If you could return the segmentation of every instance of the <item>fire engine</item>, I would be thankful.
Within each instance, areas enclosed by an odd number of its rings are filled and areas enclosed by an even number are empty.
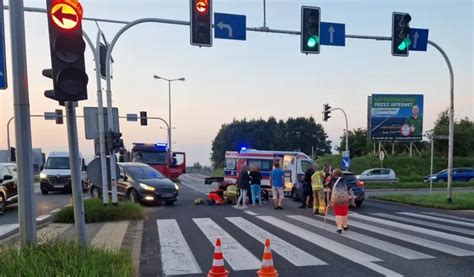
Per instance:
[[[250,149],[242,148],[239,152],[235,151],[226,151],[225,156],[225,160],[224,177],[212,177],[206,178],[205,182],[208,184],[215,182],[236,183],[240,172],[244,165],[253,166],[258,166],[258,167],[263,178],[261,186],[262,186],[262,190],[271,190],[271,185],[269,180],[270,172],[273,168],[273,164],[278,162],[285,173],[285,183],[284,190],[287,194],[291,193],[293,187],[304,174],[308,168],[310,168],[313,162],[306,154],[296,151],[274,151]]]
[[[160,172],[167,177],[171,179],[177,179],[180,175],[185,173],[186,169],[186,156],[184,152],[174,152],[170,153],[166,143],[161,143],[154,144],[146,143],[133,143],[130,155],[130,161],[135,162],[139,162],[147,164],[151,166]]]

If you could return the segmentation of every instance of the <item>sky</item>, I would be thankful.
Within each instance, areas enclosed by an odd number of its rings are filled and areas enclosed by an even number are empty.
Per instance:
[[[149,116],[168,118],[168,82],[153,79],[154,74],[168,78],[186,78],[185,82],[172,82],[172,106],[173,150],[186,152],[188,165],[197,162],[209,166],[212,141],[222,125],[235,119],[307,117],[312,116],[322,124],[334,146],[339,143],[345,124],[343,115],[335,110],[329,122],[323,122],[321,112],[325,103],[345,109],[349,119],[349,129],[367,127],[367,96],[376,93],[424,94],[424,130],[431,129],[438,114],[449,107],[449,78],[447,66],[440,53],[430,46],[426,52],[411,52],[409,57],[392,57],[388,41],[346,39],[345,47],[322,46],[320,55],[305,55],[300,52],[300,37],[294,35],[248,32],[246,41],[215,39],[211,48],[190,46],[189,26],[144,23],[131,28],[120,37],[113,51],[114,58],[112,87],[113,103],[122,115],[147,111]],[[411,28],[429,28],[429,39],[440,45],[447,53],[453,66],[455,82],[455,119],[467,117],[474,121],[473,0],[344,0],[307,1],[291,0],[267,0],[267,26],[273,29],[300,31],[301,5],[320,6],[322,22],[345,23],[346,34],[391,36],[391,12],[408,12],[412,15]],[[59,108],[56,102],[44,97],[44,91],[52,88],[52,82],[41,75],[42,70],[51,66],[46,14],[26,12],[25,17],[30,108],[31,115],[39,115]],[[130,21],[142,18],[160,18],[189,21],[189,0],[183,0],[81,0],[85,16]],[[46,152],[57,150],[67,150],[66,126],[39,118],[31,118],[33,148],[41,148]],[[247,27],[259,27],[263,25],[263,0],[214,0],[213,11],[246,15]],[[148,127],[123,120],[120,125],[126,147],[131,147],[132,142],[165,142],[167,138],[162,122],[150,120]],[[85,61],[89,77],[88,100],[79,103],[78,114],[83,114],[83,108],[97,105],[96,85],[93,58],[90,49],[86,49]],[[13,114],[12,86],[0,93],[0,130],[6,130],[6,123]],[[80,150],[89,160],[93,155],[93,141],[85,139],[83,120],[78,118]],[[8,81],[11,85],[11,51],[9,13],[6,9],[5,20]],[[99,23],[109,42],[124,25]],[[97,29],[95,22],[83,22],[83,30],[95,40]],[[24,6],[45,8],[45,1],[24,0]],[[6,134],[0,131],[0,149],[7,149]],[[14,134],[12,125],[12,140],[14,145]]]

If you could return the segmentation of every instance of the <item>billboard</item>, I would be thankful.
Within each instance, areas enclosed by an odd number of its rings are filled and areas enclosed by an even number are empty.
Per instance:
[[[423,95],[417,94],[408,95],[402,94],[373,94],[370,98],[369,132],[371,140],[380,141],[408,141],[421,140],[423,132]]]

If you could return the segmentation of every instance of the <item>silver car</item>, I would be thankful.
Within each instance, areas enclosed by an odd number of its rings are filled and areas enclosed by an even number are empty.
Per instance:
[[[358,177],[360,181],[367,182],[380,182],[391,183],[395,183],[399,181],[393,169],[387,168],[374,168],[366,170],[359,175],[356,177]]]

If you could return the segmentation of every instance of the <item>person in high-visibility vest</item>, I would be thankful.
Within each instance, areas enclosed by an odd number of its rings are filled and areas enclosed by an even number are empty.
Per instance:
[[[317,165],[315,165],[316,169],[314,173],[311,177],[311,182],[313,194],[313,210],[314,214],[320,214],[325,215],[326,203],[324,195],[324,172],[320,171]]]

